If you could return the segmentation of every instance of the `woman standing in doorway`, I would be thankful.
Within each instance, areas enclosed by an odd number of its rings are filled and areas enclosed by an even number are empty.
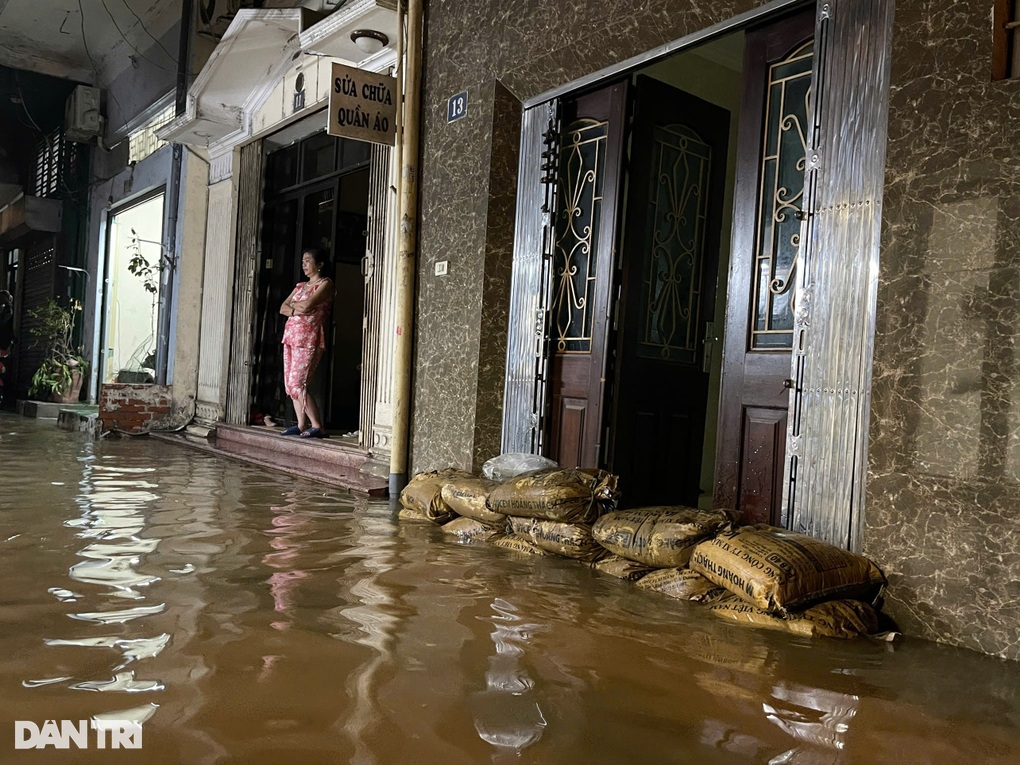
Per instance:
[[[320,249],[308,249],[302,255],[302,270],[309,280],[299,282],[280,307],[280,313],[287,317],[282,340],[283,348],[285,390],[293,401],[297,423],[283,431],[281,435],[297,435],[304,438],[320,438],[325,436],[317,405],[308,391],[309,380],[324,352],[325,344],[324,327],[334,295],[334,283],[323,273],[327,263],[325,255]]]

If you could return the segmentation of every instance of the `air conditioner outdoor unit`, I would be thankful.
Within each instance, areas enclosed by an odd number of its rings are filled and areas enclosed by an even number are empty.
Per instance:
[[[102,134],[102,122],[100,110],[100,92],[99,88],[83,85],[78,85],[67,99],[65,111],[65,136],[68,140],[85,143]]]

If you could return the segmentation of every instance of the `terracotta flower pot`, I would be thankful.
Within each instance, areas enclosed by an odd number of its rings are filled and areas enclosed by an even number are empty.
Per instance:
[[[72,373],[72,382],[68,389],[59,394],[54,394],[51,399],[56,403],[76,403],[79,401],[83,378],[82,372],[76,371]]]

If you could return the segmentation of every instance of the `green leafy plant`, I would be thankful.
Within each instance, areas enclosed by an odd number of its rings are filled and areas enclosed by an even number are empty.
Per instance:
[[[32,347],[42,346],[45,353],[44,360],[32,378],[28,393],[31,398],[45,397],[58,398],[67,396],[73,385],[75,372],[84,377],[88,367],[82,348],[72,346],[72,338],[75,316],[82,308],[78,301],[73,301],[68,309],[52,299],[42,306],[27,312],[30,325],[30,332],[35,340]]]
[[[174,267],[173,259],[168,255],[160,242],[153,241],[140,238],[134,228],[132,228],[127,247],[129,257],[127,265],[128,271],[141,279],[145,290],[154,296],[158,293],[160,276],[164,268],[172,271]],[[160,250],[156,263],[152,263],[141,251],[141,244],[155,245]]]

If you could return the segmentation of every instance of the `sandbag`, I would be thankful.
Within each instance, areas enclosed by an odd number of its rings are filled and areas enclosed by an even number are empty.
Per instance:
[[[471,477],[469,473],[455,468],[420,473],[414,476],[400,493],[400,503],[405,508],[418,511],[435,523],[444,523],[454,518],[456,514],[442,498],[441,491],[444,485],[453,478]]]
[[[479,539],[484,540],[500,532],[496,528],[475,519],[466,517],[458,517],[442,525],[442,529],[443,533],[450,534],[463,539]]]
[[[806,637],[831,637],[847,639],[876,632],[878,628],[878,617],[873,607],[861,601],[849,599],[835,600],[817,604],[802,611],[791,613],[784,617],[757,608],[739,597],[731,596],[711,606],[710,610],[716,616],[734,622],[768,628]]]
[[[413,521],[417,522],[434,523],[431,519],[419,510],[407,508],[402,508],[398,514],[398,519],[405,521]]]
[[[696,547],[689,567],[765,611],[782,614],[825,600],[848,598],[872,600],[878,595],[886,580],[881,571],[868,559],[808,536],[764,525],[757,525],[725,531]]]
[[[590,524],[576,523],[567,523],[531,518],[510,520],[510,528],[517,534],[528,539],[542,549],[555,554],[574,559],[589,561],[597,560],[609,553],[592,538]]]
[[[491,525],[504,524],[506,516],[502,514],[493,512],[487,508],[487,499],[491,490],[500,484],[496,481],[491,481],[483,478],[469,477],[456,477],[451,479],[442,487],[441,494],[443,500],[451,510],[462,516],[474,519]]]
[[[520,553],[534,555],[548,555],[546,551],[536,545],[528,539],[515,534],[497,534],[487,540],[492,544],[498,547]]]
[[[678,567],[687,565],[695,547],[699,542],[716,533],[730,522],[729,516],[722,510],[706,510],[678,506],[641,508],[612,512],[598,519],[594,524],[593,533],[596,540],[604,547],[616,554],[655,567]]]
[[[730,595],[729,591],[710,581],[700,574],[686,567],[676,568],[657,569],[643,578],[637,583],[639,587],[661,593],[676,599],[705,603],[712,603]]]
[[[512,516],[529,517],[564,522],[592,522],[604,513],[614,509],[617,498],[617,476],[601,470],[560,469],[522,475],[502,483],[490,492],[488,503],[490,511]]]
[[[601,572],[629,581],[639,581],[644,577],[657,569],[617,555],[610,554],[605,557],[593,563],[592,567]]]
[[[527,536],[530,532],[534,519],[530,518],[511,516],[506,516],[506,525],[508,532],[524,536]]]

